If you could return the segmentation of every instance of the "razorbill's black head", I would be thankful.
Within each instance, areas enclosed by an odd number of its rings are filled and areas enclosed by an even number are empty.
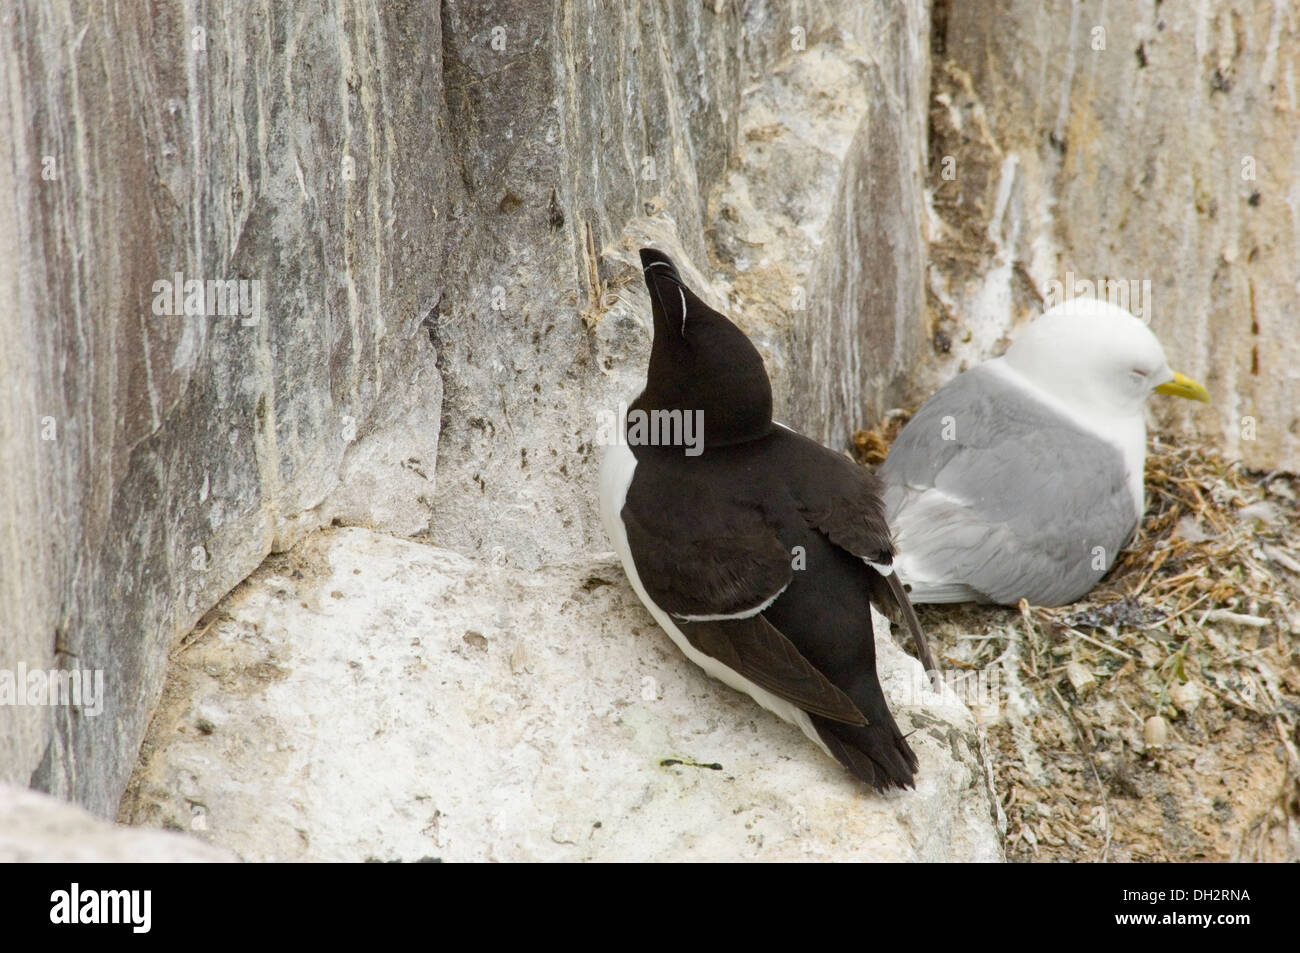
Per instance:
[[[644,276],[650,295],[655,331],[645,389],[630,409],[677,411],[699,414],[705,425],[704,438],[708,446],[719,446],[759,437],[772,429],[772,390],[759,352],[737,326],[702,302],[684,283],[670,259],[661,252],[647,248],[640,251]]]
[[[652,305],[655,335],[645,388],[628,412],[627,438],[608,447],[601,471],[601,515],[635,592],[678,647],[706,671],[792,723],[858,777],[878,788],[911,787],[918,763],[888,709],[876,672],[871,601],[907,620],[927,670],[935,667],[901,584],[892,570],[893,551],[876,478],[844,457],[771,421],[771,388],[759,354],[739,329],[692,293],[665,254],[644,248],[641,256]],[[698,415],[705,433],[702,450],[636,439],[633,415]]]

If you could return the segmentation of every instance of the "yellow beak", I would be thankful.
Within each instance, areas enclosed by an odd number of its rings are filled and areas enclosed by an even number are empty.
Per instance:
[[[1155,388],[1155,392],[1163,394],[1177,396],[1199,401],[1209,404],[1211,400],[1209,393],[1203,385],[1177,372],[1174,372],[1174,380],[1162,384]]]

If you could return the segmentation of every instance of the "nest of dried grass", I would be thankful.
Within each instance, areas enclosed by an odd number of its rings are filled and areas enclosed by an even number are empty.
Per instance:
[[[1300,480],[1294,474],[1255,472],[1207,447],[1158,436],[1150,440],[1146,464],[1147,511],[1142,524],[1105,579],[1082,601],[1061,608],[950,606],[919,607],[945,667],[969,671],[999,671],[1002,696],[991,705],[972,705],[984,726],[1006,818],[1008,857],[1020,860],[1300,860],[1300,657],[1295,638],[1300,632]],[[892,411],[876,429],[853,435],[859,461],[875,468],[909,417]]]

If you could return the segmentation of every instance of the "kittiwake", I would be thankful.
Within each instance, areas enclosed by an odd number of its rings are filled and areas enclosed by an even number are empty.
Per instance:
[[[878,474],[886,486],[884,498],[897,549],[895,564],[915,603],[975,602],[1056,606],[1080,599],[1108,572],[1144,512],[1145,400],[1153,392],[1210,402],[1204,386],[1172,370],[1160,342],[1144,323],[1124,309],[1097,299],[1077,298],[1055,306],[1031,323],[1002,356],[963,372],[928,399],[900,433]]]

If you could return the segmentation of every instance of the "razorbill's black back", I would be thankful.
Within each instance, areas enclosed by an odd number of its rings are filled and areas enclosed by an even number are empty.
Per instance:
[[[760,356],[743,332],[689,291],[667,255],[643,248],[641,258],[652,304],[654,335],[646,388],[628,410],[624,442],[608,447],[601,471],[601,515],[635,591],[677,646],[706,671],[797,726],[852,773],[878,789],[912,786],[918,762],[889,712],[877,675],[870,609],[872,601],[907,620],[927,671],[935,667],[902,586],[892,570],[893,549],[876,478],[846,458],[772,421],[771,388]],[[691,435],[690,442],[660,440],[665,434]],[[672,431],[678,420],[697,424]]]

